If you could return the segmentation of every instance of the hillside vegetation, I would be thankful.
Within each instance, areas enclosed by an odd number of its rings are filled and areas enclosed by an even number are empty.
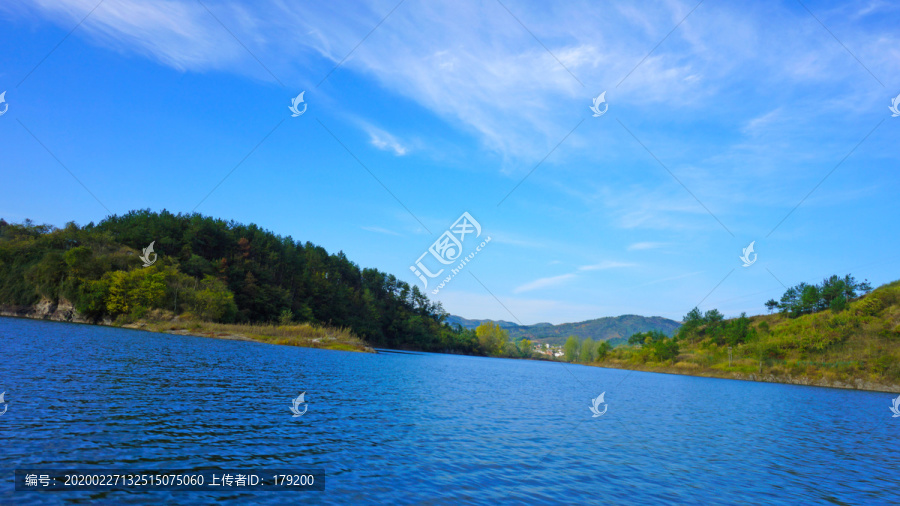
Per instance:
[[[849,275],[843,278],[835,276],[825,279],[821,285],[802,285],[788,289],[780,303],[766,305],[772,310],[781,309],[774,314],[726,319],[715,309],[702,314],[696,308],[685,316],[683,325],[672,338],[655,331],[633,335],[628,344],[605,352],[581,352],[584,342],[574,341],[566,351],[566,359],[604,366],[704,375],[839,386],[880,385],[894,391],[900,390],[900,281],[892,282],[866,294],[870,288],[867,282],[858,283]]]
[[[47,225],[0,223],[0,305],[13,308],[32,307],[39,304],[70,304],[85,320],[128,325],[141,320],[173,320],[235,324],[277,325],[287,328],[305,323],[339,336],[346,329],[371,345],[437,351],[482,353],[474,331],[454,329],[444,323],[446,315],[440,304],[431,302],[424,293],[389,274],[370,268],[360,268],[341,252],[330,254],[322,247],[277,235],[261,228],[195,214],[185,215],[141,210],[82,226],[71,223],[60,229]],[[152,241],[156,255],[148,267],[139,257]],[[300,340],[308,333],[299,326],[295,333]],[[277,338],[279,332],[265,332]]]

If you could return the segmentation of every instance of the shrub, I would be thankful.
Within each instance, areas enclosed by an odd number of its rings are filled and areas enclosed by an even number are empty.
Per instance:
[[[597,345],[597,360],[604,360],[608,355],[611,349],[611,345],[606,341],[600,341]]]
[[[878,294],[873,294],[866,297],[857,303],[856,308],[856,313],[863,316],[876,316],[884,307],[882,302]]]
[[[153,268],[146,269],[135,269],[131,271],[120,271],[108,272],[101,278],[108,286],[108,293],[106,299],[106,310],[110,315],[127,314],[139,307],[147,308],[152,307],[158,307],[163,302],[166,288],[164,281],[164,274]]]
[[[666,338],[662,340],[654,342],[649,345],[650,352],[655,359],[659,361],[665,361],[674,360],[679,355],[679,346],[675,340]]]
[[[194,292],[190,303],[191,309],[200,319],[206,320],[228,322],[233,320],[237,313],[237,307],[234,301],[234,296],[227,288],[224,282],[211,276],[206,276],[201,283],[201,289]]]

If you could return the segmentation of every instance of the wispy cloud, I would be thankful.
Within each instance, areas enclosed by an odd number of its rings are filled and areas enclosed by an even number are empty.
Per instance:
[[[375,128],[377,127],[368,126],[366,130],[370,137],[370,141],[372,145],[381,150],[389,151],[393,151],[395,155],[400,156],[407,154],[408,148],[400,143],[395,136],[381,129]]]
[[[700,6],[705,22],[685,22],[619,86],[614,86],[646,55],[648,41],[661,40],[688,11],[690,4],[661,0],[637,8],[622,4],[601,11],[584,2],[536,9],[524,4],[514,8],[527,31],[498,4],[404,3],[359,47],[360,39],[390,11],[382,1],[363,0],[349,10],[333,5],[301,6],[277,0],[207,4],[210,10],[228,29],[223,28],[199,2],[186,0],[106,0],[79,29],[114,50],[138,52],[181,70],[223,69],[262,74],[256,57],[286,81],[309,79],[311,59],[326,60],[330,66],[342,61],[340,72],[349,71],[372,78],[383,87],[430,110],[448,122],[475,134],[486,149],[499,153],[506,159],[533,160],[542,158],[587,110],[591,98],[605,89],[617,110],[648,108],[672,110],[703,108],[710,96],[719,95],[715,107],[741,109],[749,102],[743,97],[728,104],[727,91],[751,74],[782,83],[858,81],[864,77],[857,62],[831,44],[822,44],[822,29],[801,9],[783,7],[777,13],[763,7]],[[900,36],[886,29],[865,37],[858,31],[840,35],[886,81],[900,76],[893,58]],[[30,0],[36,11],[68,27],[95,6],[94,0]],[[403,156],[409,147],[381,133],[370,133],[372,145]],[[825,20],[836,30],[849,13],[824,11]],[[886,2],[875,1],[854,9],[857,14],[887,9]],[[591,147],[580,131],[570,139],[572,146]],[[514,164],[515,171],[525,171],[529,164]],[[533,39],[532,33],[546,45],[550,53]],[[577,80],[559,64],[558,59],[577,76]],[[568,156],[565,149],[556,156]]]
[[[578,267],[576,272],[554,276],[540,278],[516,287],[512,293],[520,293],[550,287],[558,285],[577,278],[582,272],[630,267],[635,266],[636,264],[624,262],[608,261],[603,261],[596,264],[586,265]]]
[[[781,108],[777,108],[771,111],[750,120],[746,124],[742,129],[742,132],[749,135],[754,135],[758,134],[760,130],[781,119]]]
[[[563,283],[576,277],[574,273],[560,275],[549,277],[540,278],[515,288],[512,293],[521,293],[534,290],[558,285]]]
[[[697,272],[692,272],[665,278],[655,280],[638,285],[635,287],[640,287],[647,286],[655,284],[667,282],[694,276],[702,273],[704,271],[695,271]]]
[[[298,4],[284,1],[105,0],[61,48],[86,42],[127,56],[138,55],[180,71],[201,73],[248,93],[235,97],[244,113],[264,109],[256,99],[280,94],[261,63],[293,88],[270,114],[286,113],[287,99],[305,87],[318,115],[331,115],[353,126],[359,148],[384,150],[379,159],[415,155],[434,163],[411,179],[388,174],[383,181],[434,231],[444,230],[455,216],[440,216],[440,203],[420,188],[439,188],[456,175],[440,170],[445,159],[468,171],[502,171],[502,176],[480,174],[456,180],[471,187],[453,194],[477,203],[500,180],[520,181],[581,119],[585,121],[524,184],[541,190],[502,207],[497,225],[521,234],[492,233],[499,254],[516,253],[536,270],[523,270],[504,255],[497,284],[519,293],[547,290],[577,305],[585,294],[603,294],[587,277],[619,286],[630,282],[633,264],[600,258],[640,259],[640,274],[663,277],[639,286],[671,283],[640,292],[639,307],[676,302],[696,280],[674,281],[714,271],[717,240],[727,240],[714,215],[738,234],[766,233],[863,138],[900,88],[900,43],[896,2],[877,0],[809,6],[840,40],[840,44],[797,3],[735,4],[705,2],[673,32],[672,27],[697,3],[684,0],[651,0],[640,5],[617,2],[600,9],[584,0],[546,6],[531,0],[508,4],[527,30],[496,2],[403,2],[376,31],[370,33],[397,2],[358,0],[352,10],[339,3]],[[864,194],[890,187],[890,167],[861,157],[895,160],[899,153],[884,144],[891,119],[806,200],[786,225],[803,223],[803,233],[811,237],[828,233],[812,226],[841,207],[852,221],[855,201],[875,210]],[[13,19],[28,11],[30,29],[36,19],[49,20],[65,33],[96,5],[97,0],[27,0],[0,5]],[[416,251],[434,241],[434,234],[411,222],[401,208],[396,221],[360,228],[387,236],[418,237]],[[23,45],[53,47],[57,31],[37,27]],[[602,118],[590,118],[589,100],[606,90],[611,112]],[[566,312],[559,304],[529,301],[518,307]],[[226,72],[263,80],[255,89],[237,84]],[[855,239],[832,249],[850,251],[869,230],[857,225]],[[313,93],[312,86],[339,64],[339,68]],[[138,87],[117,86],[115,91],[137,95]],[[635,65],[665,36],[666,40],[635,69]],[[552,257],[566,260],[559,268],[545,265]],[[885,91],[855,58],[889,87]],[[633,132],[638,142],[617,124],[617,118]],[[218,107],[210,114],[227,114],[231,107]],[[552,288],[577,285],[579,292]],[[584,224],[582,232],[564,223]],[[794,270],[812,261],[800,258]]]
[[[638,242],[630,245],[627,248],[628,251],[645,250],[656,249],[661,248],[667,245],[667,243],[659,242]]]
[[[168,0],[149,2],[134,0],[109,0],[98,6],[78,30],[88,34],[101,44],[118,51],[131,50],[150,57],[179,70],[237,69],[249,56],[199,3]],[[41,12],[55,21],[68,25],[78,22],[98,4],[92,0],[35,0],[31,3]],[[235,5],[217,4],[215,8],[219,19],[233,20],[243,15],[249,24],[253,14]]]

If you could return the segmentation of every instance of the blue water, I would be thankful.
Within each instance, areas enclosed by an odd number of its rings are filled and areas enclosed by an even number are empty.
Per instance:
[[[363,354],[299,348],[71,324],[0,318],[0,391],[5,391],[8,411],[0,417],[0,504],[284,504],[288,503],[371,504],[621,503],[896,504],[900,495],[900,418],[891,418],[891,394],[643,373],[543,362],[425,354]],[[139,494],[124,492],[13,492],[14,468],[197,469],[215,467],[248,469],[323,468],[324,492],[174,492]],[[305,390],[309,409],[302,417],[291,417],[291,400]],[[603,391],[609,411],[601,417],[591,417],[590,402]]]

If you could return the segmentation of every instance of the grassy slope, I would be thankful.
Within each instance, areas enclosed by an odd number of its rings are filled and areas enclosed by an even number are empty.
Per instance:
[[[286,325],[264,324],[228,324],[180,318],[172,320],[169,313],[162,318],[154,318],[155,314],[136,322],[119,326],[130,328],[135,328],[155,332],[229,339],[254,341],[273,344],[347,351],[357,351],[370,352],[374,351],[366,342],[356,336],[348,329],[307,324],[309,323]]]
[[[794,318],[779,314],[750,317],[752,326],[757,329],[759,340],[733,346],[731,366],[729,365],[727,345],[717,345],[707,340],[696,342],[680,342],[680,352],[676,361],[662,362],[646,361],[638,349],[617,348],[608,358],[593,365],[726,378],[762,379],[779,382],[794,382],[838,386],[851,386],[861,383],[878,386],[871,389],[900,391],[900,280],[878,288],[866,296],[851,302],[846,310],[836,314],[829,310]],[[764,322],[770,327],[768,333],[759,327]]]

